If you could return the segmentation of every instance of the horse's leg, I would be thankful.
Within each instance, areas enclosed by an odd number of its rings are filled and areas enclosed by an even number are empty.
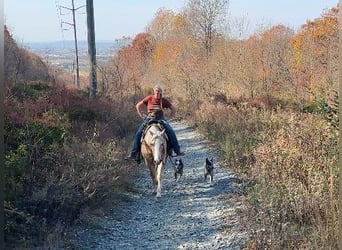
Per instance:
[[[150,174],[152,187],[152,193],[155,193],[156,191],[155,185],[154,176],[152,172],[152,170],[150,170]]]
[[[157,188],[157,192],[156,196],[159,197],[161,197],[162,180],[163,163],[160,163],[157,167],[156,172],[156,176]]]
[[[156,188],[155,175],[155,170],[154,166],[149,166],[151,181],[152,179],[152,192],[153,194],[157,192]]]

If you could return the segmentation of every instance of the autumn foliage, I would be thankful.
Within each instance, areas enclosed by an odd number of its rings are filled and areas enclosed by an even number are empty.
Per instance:
[[[24,209],[26,204],[14,202],[16,194],[28,190],[31,195],[37,190],[35,186],[25,186],[44,178],[36,167],[41,167],[50,178],[39,195],[44,207],[48,210],[57,205],[78,213],[79,202],[90,199],[95,191],[106,189],[117,171],[118,156],[125,150],[125,135],[132,135],[134,128],[139,122],[134,114],[134,104],[156,84],[161,86],[177,108],[178,118],[190,123],[217,142],[224,164],[243,178],[240,188],[243,195],[237,197],[246,203],[242,221],[250,233],[250,239],[246,244],[247,249],[310,249],[337,248],[337,194],[338,166],[337,162],[338,110],[339,24],[338,20],[339,6],[323,11],[321,16],[304,24],[297,32],[281,24],[265,28],[245,38],[236,38],[223,27],[227,18],[222,11],[227,6],[228,0],[191,0],[179,13],[163,8],[159,9],[146,30],[135,37],[130,44],[120,49],[114,59],[98,67],[99,99],[92,103],[86,99],[83,90],[68,91],[64,88],[55,88],[60,79],[51,73],[38,57],[18,47],[5,29],[5,57],[9,58],[5,66],[5,78],[10,87],[5,99],[6,121],[7,173],[11,179],[7,184],[8,198],[7,208],[14,222],[17,208]],[[65,195],[71,203],[49,203],[46,198],[52,191],[56,190],[63,195],[53,194],[60,198]],[[51,143],[34,149],[27,142],[36,143],[43,137]],[[30,212],[41,205],[33,202],[30,206]],[[96,163],[103,167],[96,171],[91,167]],[[51,165],[52,159],[58,159],[59,164]],[[24,218],[29,222],[30,216],[20,214]],[[9,233],[15,227],[7,227]],[[55,153],[54,149],[63,147]]]
[[[281,24],[266,28],[243,39],[237,39],[222,31],[219,26],[207,27],[207,38],[198,27],[206,25],[205,10],[210,10],[214,2],[221,4],[225,1],[189,1],[189,5],[179,13],[164,9],[160,9],[146,30],[152,37],[153,43],[146,57],[139,57],[133,53],[134,43],[123,51],[109,66],[125,55],[135,62],[133,71],[125,72],[123,76],[134,74],[135,94],[141,96],[145,89],[159,83],[177,107],[178,115],[194,124],[211,138],[217,140],[228,166],[233,168],[248,180],[243,185],[248,195],[250,216],[247,223],[253,232],[247,247],[251,249],[315,249],[327,244],[332,248],[336,247],[337,188],[338,82],[338,56],[339,47],[338,18],[339,6],[323,11],[321,16],[302,25],[299,31],[295,31]],[[222,20],[219,11],[213,20]],[[141,33],[135,39],[146,37],[146,33]],[[132,86],[130,80],[122,85]],[[141,65],[145,66],[142,72]]]
[[[5,29],[6,58],[4,97],[4,214],[5,249],[30,249],[38,246],[45,249],[55,248],[62,245],[67,241],[66,237],[61,238],[80,215],[82,210],[94,206],[104,196],[113,195],[112,190],[125,188],[126,179],[118,177],[130,168],[121,169],[122,156],[125,151],[138,119],[133,112],[122,112],[122,110],[132,111],[132,107],[118,98],[112,99],[99,96],[96,100],[89,100],[87,91],[71,87],[73,82],[68,81],[68,73],[64,73],[64,77],[56,77],[49,72],[54,70],[50,68],[36,55],[18,46]]]

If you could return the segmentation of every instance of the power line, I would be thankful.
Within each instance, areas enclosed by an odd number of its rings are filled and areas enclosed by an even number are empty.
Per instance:
[[[62,37],[64,41],[63,22],[61,16],[61,15],[60,11],[61,13],[59,2],[58,4],[58,0],[55,0],[56,11],[57,15],[60,25],[62,36]]]
[[[72,26],[74,33],[75,48],[76,62],[76,84],[79,89],[80,85],[79,68],[78,50],[77,39],[76,21],[75,12],[80,9],[86,6],[84,5],[80,6],[76,8],[75,9],[74,0],[72,0],[72,8],[60,5],[57,5],[57,1],[55,1],[56,3],[56,7],[57,7],[59,11],[58,18],[59,16],[62,32],[63,34],[63,30],[67,30],[63,28],[63,24],[68,24],[66,25]],[[72,23],[68,22],[62,20],[61,15],[63,15],[62,10],[63,9],[73,12],[72,13]]]

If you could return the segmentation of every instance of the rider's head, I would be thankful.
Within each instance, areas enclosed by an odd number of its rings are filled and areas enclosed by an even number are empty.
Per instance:
[[[162,95],[162,89],[157,85],[153,87],[153,91],[154,95],[155,95],[160,98]]]

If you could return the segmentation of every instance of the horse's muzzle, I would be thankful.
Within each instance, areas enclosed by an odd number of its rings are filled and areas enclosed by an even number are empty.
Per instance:
[[[158,165],[163,161],[161,160],[154,160],[154,164],[157,165]]]

